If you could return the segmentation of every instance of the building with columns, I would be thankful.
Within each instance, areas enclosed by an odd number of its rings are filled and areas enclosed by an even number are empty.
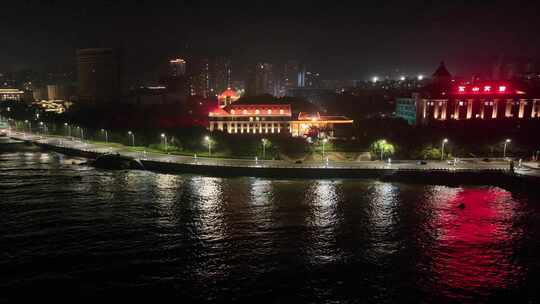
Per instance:
[[[209,130],[237,134],[250,135],[248,134],[282,135],[295,137],[317,135],[315,136],[334,137],[334,129],[336,125],[351,125],[354,121],[342,116],[325,116],[318,113],[306,113],[302,112],[294,114],[290,104],[244,104],[232,103],[223,108],[219,107],[215,110],[209,113]]]
[[[412,93],[410,97],[396,98],[396,116],[403,118],[410,124],[427,124],[437,121],[454,121],[475,119],[482,120],[517,119],[540,119],[540,96],[535,96],[520,89],[510,82],[496,81],[491,81],[468,83],[458,83],[452,79],[443,62],[433,77],[433,82],[417,92]],[[438,78],[443,75],[444,79]]]

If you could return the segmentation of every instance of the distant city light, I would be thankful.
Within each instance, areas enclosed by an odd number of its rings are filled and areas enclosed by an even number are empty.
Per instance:
[[[405,81],[406,77],[405,79],[405,76],[401,76],[400,79],[401,81]]]
[[[380,79],[376,76],[374,76],[372,79],[373,82],[375,83]]]
[[[419,81],[423,80],[424,76],[420,74],[419,76],[418,74],[418,80],[421,80]]]

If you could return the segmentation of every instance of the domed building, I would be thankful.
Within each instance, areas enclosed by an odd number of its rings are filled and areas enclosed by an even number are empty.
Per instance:
[[[231,88],[228,88],[220,94],[218,96],[218,103],[220,108],[223,108],[233,103],[238,100],[241,96],[237,91]]]

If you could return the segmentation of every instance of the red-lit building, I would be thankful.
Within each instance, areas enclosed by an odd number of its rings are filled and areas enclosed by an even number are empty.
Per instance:
[[[217,96],[220,108],[223,108],[237,101],[241,96],[237,91],[231,88],[227,88],[227,89]]]
[[[318,113],[309,114],[301,112],[296,115],[293,112],[290,104],[242,104],[232,103],[223,108],[219,107],[215,110],[209,113],[209,130],[226,132],[232,134],[282,134],[295,137],[300,136],[327,136],[334,137],[334,125],[351,125],[354,121],[342,116],[325,116]]]
[[[525,92],[511,82],[491,81],[468,83],[458,83],[452,80],[442,62],[440,67],[433,76],[433,83],[425,87],[418,92],[412,93],[411,97],[396,99],[396,116],[404,118],[411,124],[428,124],[433,121],[460,120],[478,119],[483,120],[508,119],[540,119],[540,96]]]

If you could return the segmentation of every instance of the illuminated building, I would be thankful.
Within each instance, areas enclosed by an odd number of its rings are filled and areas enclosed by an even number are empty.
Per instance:
[[[67,99],[65,97],[63,88],[59,85],[47,85],[47,92],[48,100],[63,100]]]
[[[190,95],[195,96],[201,96],[205,98],[209,97],[212,91],[210,85],[210,60],[207,58],[192,58],[188,67],[188,71],[190,82]]]
[[[218,96],[218,103],[220,108],[223,108],[233,103],[238,100],[241,96],[237,91],[231,88],[228,88],[220,94]]]
[[[406,119],[411,124],[428,124],[433,121],[464,120],[478,119],[483,120],[508,119],[540,119],[540,96],[533,96],[514,87],[512,83],[499,81],[467,83],[456,83],[450,80],[450,76],[439,67],[437,71],[433,76],[434,82],[407,98],[396,98],[396,116]]]
[[[297,115],[294,115],[289,104],[239,104],[233,103],[223,108],[219,108],[209,113],[209,131],[220,131],[232,134],[282,134],[295,137],[312,135],[316,133],[319,135],[334,136],[334,125],[351,125],[354,121],[342,116],[323,116],[318,113],[310,114],[301,112]]]
[[[171,76],[174,77],[185,76],[186,72],[186,62],[184,59],[180,58],[175,58],[177,59],[172,59],[169,61],[171,73]]]
[[[117,50],[108,48],[97,48],[93,49],[83,49],[77,50],[78,65],[79,99],[86,102],[109,102],[118,101],[121,91],[121,81],[120,54]]]
[[[0,88],[0,101],[22,101],[23,99],[24,91],[18,89],[8,88]]]

